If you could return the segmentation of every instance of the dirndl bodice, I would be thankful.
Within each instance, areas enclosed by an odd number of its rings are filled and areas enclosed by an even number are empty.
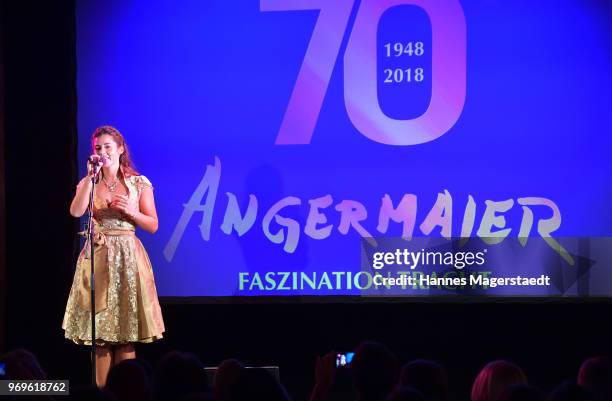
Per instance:
[[[151,263],[141,242],[135,235],[135,224],[119,210],[108,207],[103,199],[94,197],[94,252],[92,256],[87,240],[79,255],[62,326],[65,331],[65,337],[79,344],[91,344],[90,260],[94,258],[96,321],[96,344],[122,344],[134,342],[150,342],[160,339],[165,329],[156,290]],[[138,202],[142,189],[152,184],[143,176],[131,176],[124,180],[129,190],[129,202]]]

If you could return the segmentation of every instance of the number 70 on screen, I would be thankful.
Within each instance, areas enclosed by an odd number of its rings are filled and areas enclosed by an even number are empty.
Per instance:
[[[260,0],[260,11],[286,11],[319,10],[319,14],[276,139],[276,144],[310,144],[313,133],[345,32],[351,29],[344,56],[344,100],[348,116],[357,130],[371,140],[388,145],[416,145],[436,139],[452,128],[462,112],[466,89],[466,33],[465,18],[459,0],[361,0],[352,28],[347,25],[354,3],[360,0]],[[430,18],[432,34],[432,77],[431,100],[425,112],[416,118],[403,120],[390,118],[384,114],[378,102],[376,60],[377,49],[376,42],[378,23],[385,10],[402,5],[411,5],[421,7]]]

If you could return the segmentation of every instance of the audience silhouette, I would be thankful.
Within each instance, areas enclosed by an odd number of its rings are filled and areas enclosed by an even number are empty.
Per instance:
[[[480,371],[473,384],[471,394],[471,401],[498,401],[500,395],[506,388],[512,385],[523,385],[527,384],[527,378],[521,369],[516,365],[510,362],[501,360],[497,360],[489,363]]]
[[[579,369],[578,380],[578,384],[590,390],[598,401],[612,401],[612,362],[609,358],[603,357],[596,357],[585,360]]]
[[[208,392],[208,385],[205,371],[201,362],[194,354],[177,351],[172,351],[164,356],[159,363],[154,375],[154,401],[177,401],[187,395],[194,393],[204,393]]]
[[[138,359],[124,360],[110,370],[105,388],[75,385],[70,388],[70,395],[60,399],[96,401],[291,401],[289,394],[276,376],[263,369],[246,367],[236,359],[223,360],[217,368],[210,389],[205,369],[196,355],[187,352],[171,351],[161,358],[154,371],[148,362]],[[376,342],[363,342],[357,347],[351,364],[345,367],[336,367],[337,352],[332,351],[316,360],[314,384],[310,401],[464,401],[450,397],[448,373],[442,365],[435,361],[418,359],[405,364],[400,372],[398,358],[383,344]],[[527,384],[527,379],[522,369],[512,362],[497,360],[486,364],[474,380],[471,392],[471,401],[612,401],[612,361],[606,357],[594,357],[584,361],[580,367],[576,382],[563,382],[548,394],[541,389]],[[0,356],[1,380],[46,380],[47,376],[35,355],[26,349],[17,349]],[[3,396],[8,400],[33,400],[54,401],[60,397],[21,395],[17,397]]]
[[[420,392],[427,401],[446,401],[448,398],[448,376],[444,367],[435,361],[423,360],[416,360],[406,364],[402,369],[400,377],[400,382],[401,386],[410,387]]]

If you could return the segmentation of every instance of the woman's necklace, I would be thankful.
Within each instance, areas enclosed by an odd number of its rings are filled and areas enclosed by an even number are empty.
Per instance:
[[[103,182],[110,192],[114,192],[116,189],[118,184],[118,180],[115,180],[113,183],[109,184],[106,179],[105,177],[102,177]]]

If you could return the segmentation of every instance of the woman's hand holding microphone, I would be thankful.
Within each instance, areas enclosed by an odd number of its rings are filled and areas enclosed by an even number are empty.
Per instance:
[[[95,168],[95,173],[98,173],[102,167],[106,164],[108,159],[105,157],[100,155],[94,154],[88,158],[87,165],[87,173],[90,178],[93,176],[94,172],[94,166]]]

